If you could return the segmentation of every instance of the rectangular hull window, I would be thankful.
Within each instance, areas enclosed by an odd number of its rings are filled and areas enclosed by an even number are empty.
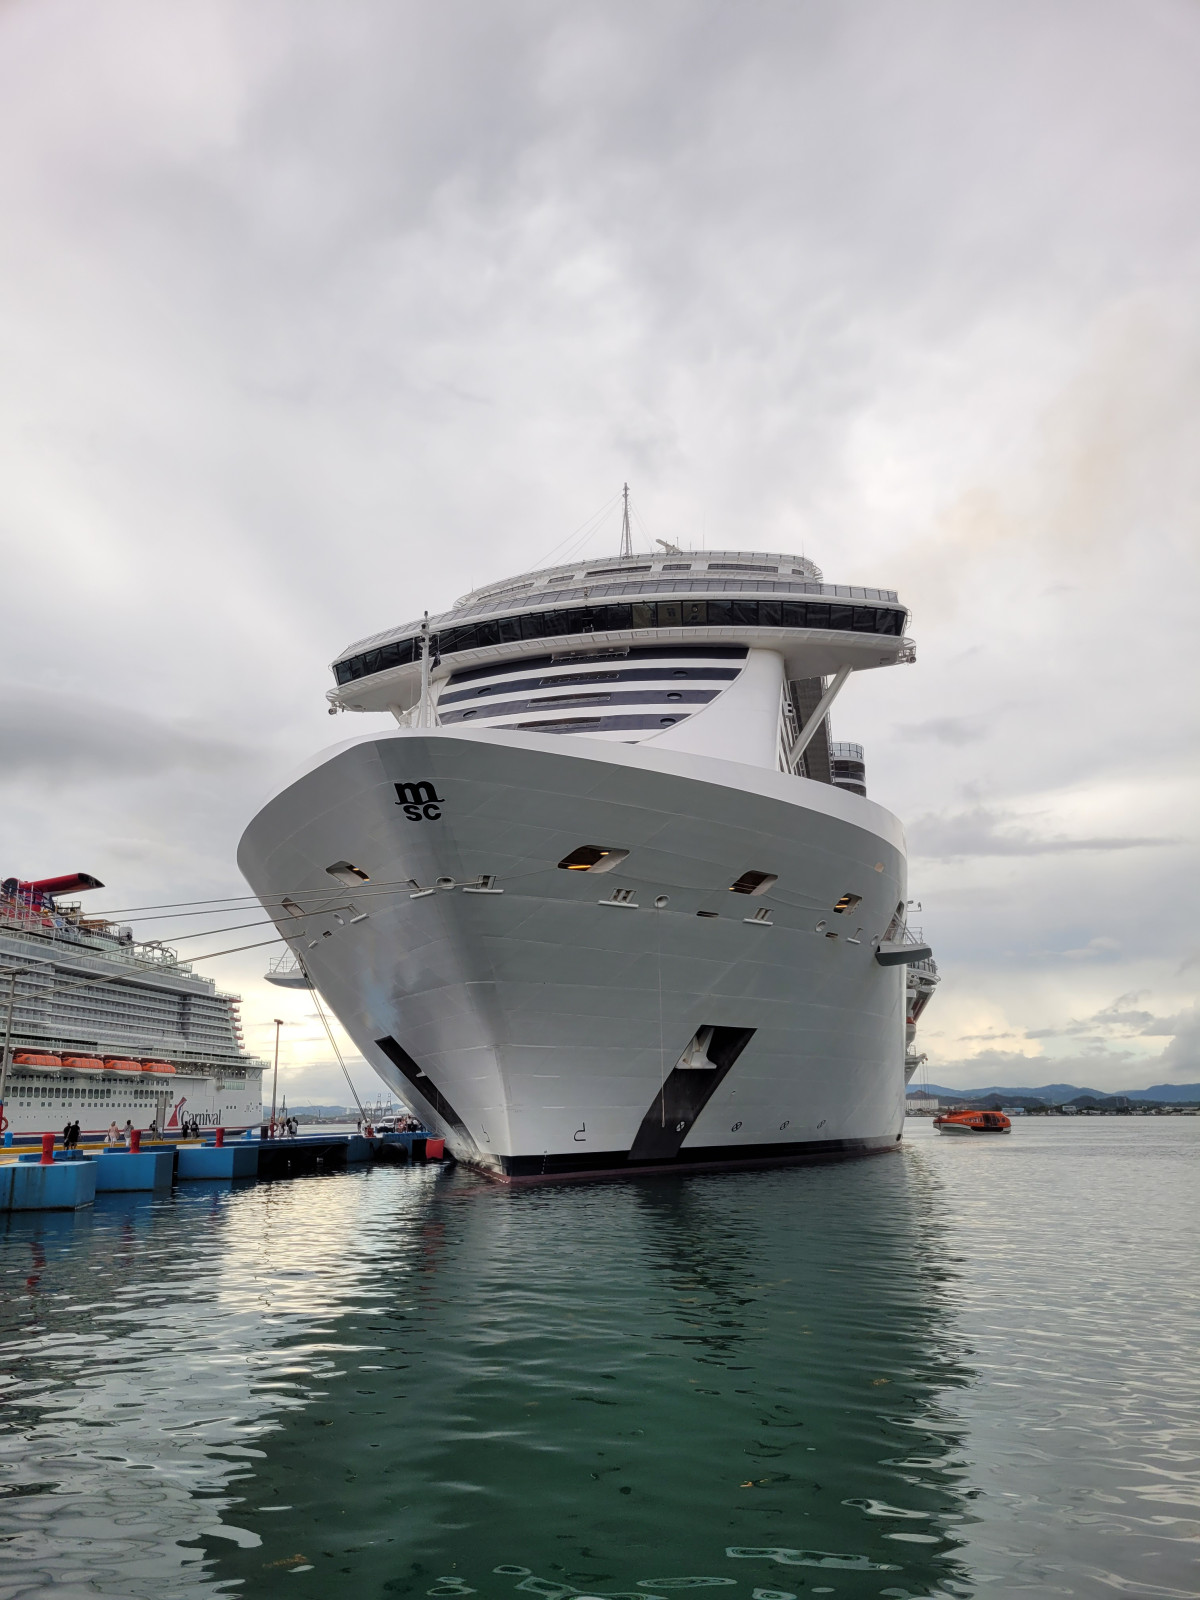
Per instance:
[[[558,863],[559,869],[602,873],[610,871],[628,857],[629,851],[615,847],[603,847],[592,845],[584,845],[573,850]]]

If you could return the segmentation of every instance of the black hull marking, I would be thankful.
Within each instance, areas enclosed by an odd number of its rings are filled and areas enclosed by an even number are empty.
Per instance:
[[[374,1041],[421,1096],[445,1122],[451,1126],[460,1137],[475,1145],[475,1141],[460,1117],[429,1077],[395,1039],[388,1035]]]
[[[682,1144],[697,1119],[755,1032],[752,1028],[714,1027],[706,1056],[713,1064],[711,1068],[674,1068],[655,1097],[639,1129],[627,1158],[630,1163],[673,1160],[680,1156]]]
[[[673,1159],[633,1163],[628,1152],[565,1153],[497,1158],[499,1167],[480,1165],[477,1170],[497,1179],[519,1182],[632,1177],[657,1174],[761,1168],[776,1165],[805,1164],[882,1153],[897,1148],[899,1134],[870,1138],[807,1141],[751,1145],[740,1147],[712,1146],[683,1150]]]

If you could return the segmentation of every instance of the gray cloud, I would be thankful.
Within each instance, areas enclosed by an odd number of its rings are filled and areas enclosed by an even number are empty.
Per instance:
[[[1098,851],[1118,851],[1161,846],[1176,842],[1168,839],[1142,836],[1106,836],[1075,838],[1037,833],[1000,809],[978,805],[966,811],[942,815],[927,814],[916,819],[908,829],[909,842],[914,854],[940,860],[951,860],[974,856],[1036,856]]]
[[[1200,1075],[1200,1006],[1193,1005],[1188,1011],[1174,1020],[1174,1036],[1163,1051],[1161,1060],[1165,1072],[1184,1082]]]
[[[915,667],[857,676],[836,707],[837,735],[866,743],[871,794],[912,825],[912,886],[946,975],[933,1012],[983,1032],[998,988],[1010,1031],[1094,1014],[1097,982],[1152,988],[1163,1013],[1187,1010],[1194,934],[1181,880],[1194,827],[1200,693],[1180,663],[1194,636],[1200,469],[1200,164],[1200,14],[1185,0],[1132,9],[1116,0],[899,0],[890,7],[691,3],[362,0],[347,12],[261,0],[237,6],[40,0],[0,8],[0,533],[6,573],[5,668],[47,697],[4,702],[5,831],[13,862],[83,861],[128,901],[237,891],[235,840],[276,779],[332,738],[375,725],[325,719],[326,664],[344,644],[537,561],[631,477],[643,536],[754,550],[802,548],[836,581],[894,586],[914,609]],[[276,1004],[251,956],[225,969],[267,1018]],[[616,549],[615,521],[588,549]]]
[[[251,764],[251,752],[236,743],[199,733],[139,711],[78,695],[10,684],[0,687],[0,780],[41,779],[53,784],[63,778],[130,779],[179,771],[230,771]]]
[[[943,717],[930,719],[916,724],[905,724],[897,731],[908,740],[927,740],[954,746],[960,746],[976,742],[984,738],[988,731],[989,724],[984,718]]]

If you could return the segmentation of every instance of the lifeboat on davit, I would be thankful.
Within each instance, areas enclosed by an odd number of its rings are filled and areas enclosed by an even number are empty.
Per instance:
[[[1011,1129],[1010,1119],[1000,1111],[984,1110],[964,1110],[945,1113],[935,1118],[933,1124],[942,1134],[982,1134],[1009,1133]]]
[[[175,1065],[158,1060],[145,1059],[141,1063],[141,1069],[143,1073],[174,1074],[176,1070]]]

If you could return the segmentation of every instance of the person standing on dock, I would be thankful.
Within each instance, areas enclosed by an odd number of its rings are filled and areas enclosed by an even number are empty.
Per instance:
[[[116,1146],[121,1141],[121,1134],[119,1128],[114,1119],[110,1125],[105,1137],[105,1144],[109,1146]]]
[[[127,1149],[132,1148],[132,1142],[133,1126],[131,1120],[128,1118],[123,1131],[124,1142]]]

